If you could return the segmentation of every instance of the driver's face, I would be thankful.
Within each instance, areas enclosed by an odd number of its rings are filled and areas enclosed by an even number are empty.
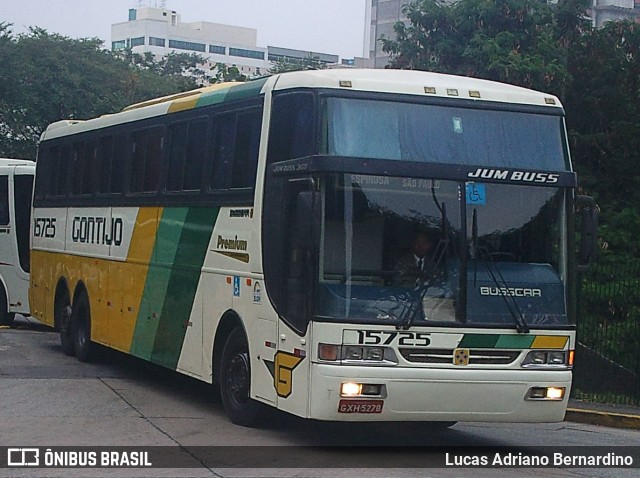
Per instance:
[[[419,258],[423,258],[431,251],[432,247],[432,243],[431,239],[428,235],[424,233],[419,233],[414,239],[412,245],[414,254]]]

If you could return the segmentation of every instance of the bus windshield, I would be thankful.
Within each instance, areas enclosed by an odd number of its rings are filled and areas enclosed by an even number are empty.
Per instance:
[[[466,165],[481,165],[551,171],[565,171],[569,169],[568,158],[564,151],[562,116],[480,108],[467,108],[403,102],[330,97],[325,99],[325,133],[326,155]]]
[[[346,174],[327,175],[323,190],[323,206],[315,316],[324,320],[377,323],[450,325],[454,323],[479,324],[507,327],[525,324],[529,326],[566,325],[566,235],[564,190],[553,187],[525,187],[512,185]]]

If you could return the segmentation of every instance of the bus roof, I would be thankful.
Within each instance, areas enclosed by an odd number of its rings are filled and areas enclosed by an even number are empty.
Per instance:
[[[282,90],[300,88],[336,89],[368,92],[393,93],[426,97],[456,98],[471,101],[483,101],[562,108],[560,101],[555,96],[516,86],[485,80],[435,73],[409,70],[363,69],[327,69],[284,73],[243,83],[223,83],[146,101],[129,106],[120,112],[85,121],[65,120],[52,123],[42,135],[41,140],[72,134],[190,109],[260,96],[268,90]]]
[[[466,99],[472,101],[481,100],[495,102],[545,106],[561,108],[561,104],[558,98],[552,95],[512,85],[487,80],[414,70],[371,69],[330,69],[288,73],[279,75],[274,89],[279,90],[299,87],[320,88],[336,88],[360,91],[386,92],[424,96]]]
[[[16,166],[28,166],[35,167],[35,162],[31,160],[18,159],[8,158],[0,158],[0,167],[11,166],[11,167]]]

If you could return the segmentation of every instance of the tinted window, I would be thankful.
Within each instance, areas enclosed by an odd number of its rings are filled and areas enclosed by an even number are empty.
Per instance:
[[[268,162],[275,162],[308,156],[314,153],[316,149],[316,143],[314,139],[314,96],[310,93],[293,93],[276,97],[273,104],[268,155]]]
[[[221,116],[216,119],[217,128],[216,126],[214,153],[214,161],[211,182],[211,189],[223,189],[228,187],[227,177],[229,172],[233,157],[233,143],[235,135],[235,114]]]
[[[8,225],[10,217],[9,212],[8,184],[8,176],[0,176],[0,225]]]
[[[170,127],[170,140],[169,159],[167,181],[167,190],[172,191],[178,191],[182,189],[182,185],[184,172],[184,167],[187,143],[188,123],[184,122],[175,124]]]
[[[207,137],[208,121],[198,121],[190,123],[188,138],[186,160],[184,171],[183,190],[200,190],[202,183],[202,171],[207,149]]]
[[[162,151],[162,128],[155,128],[147,130],[140,131],[132,133],[130,192],[152,192],[158,190],[161,155]]]
[[[236,128],[235,150],[234,154],[232,172],[231,188],[246,188],[253,187],[255,183],[260,138],[261,118],[261,110],[254,110],[249,112],[239,114],[237,119]]]
[[[15,215],[16,235],[20,265],[23,271],[29,272],[30,268],[29,251],[29,241],[31,209],[31,200],[33,184],[33,175],[14,175]]]

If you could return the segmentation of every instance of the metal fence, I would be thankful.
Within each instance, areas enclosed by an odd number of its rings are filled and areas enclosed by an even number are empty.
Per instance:
[[[572,397],[584,400],[640,406],[640,260],[629,260],[624,262],[602,261],[581,275],[578,290],[578,318],[576,355],[574,371],[574,381]]]

